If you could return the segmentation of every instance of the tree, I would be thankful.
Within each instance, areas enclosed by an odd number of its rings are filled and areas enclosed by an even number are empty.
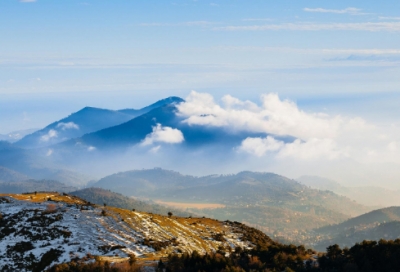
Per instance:
[[[2,221],[3,217],[0,211],[0,221]]]
[[[136,261],[136,256],[134,254],[130,254],[129,257],[129,262],[130,266],[132,266],[136,263],[137,259]]]
[[[104,203],[104,207],[108,206],[106,205],[108,204]]]
[[[133,207],[132,211],[135,212],[136,211]]]
[[[106,216],[107,214],[105,210],[102,210],[101,214],[102,216]]]
[[[168,212],[168,216],[170,219],[173,215],[173,213],[172,212]]]

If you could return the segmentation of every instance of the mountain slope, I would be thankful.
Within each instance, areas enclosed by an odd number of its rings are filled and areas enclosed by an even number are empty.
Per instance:
[[[66,184],[80,186],[90,180],[90,178],[79,173],[66,169],[45,157],[40,155],[34,150],[27,150],[16,146],[7,142],[0,142],[0,166],[13,170],[35,179],[40,179],[57,180]]]
[[[350,246],[356,243],[360,243],[364,240],[396,239],[400,238],[400,207],[391,207],[382,209],[376,210],[348,220],[340,224],[328,226],[316,229],[315,232],[320,238],[319,242],[314,243],[313,247],[318,250],[323,250],[329,245],[334,244],[338,244],[342,247]]]
[[[172,96],[165,99],[160,100],[155,103],[144,108],[138,110],[134,109],[127,109],[119,110],[119,112],[120,112],[135,116],[139,116],[148,112],[149,112],[154,109],[169,104],[180,103],[185,101],[181,98]]]
[[[60,182],[52,180],[25,180],[27,181],[9,182],[0,182],[0,192],[10,194],[19,194],[28,192],[41,191],[46,191],[65,192],[67,193],[72,191],[76,191],[77,189],[76,187],[68,186]]]
[[[308,188],[295,181],[282,176],[271,173],[248,172],[250,171],[241,172],[235,175],[219,175],[201,177],[185,176],[176,172],[155,168],[157,169],[131,171],[115,174],[99,180],[94,186],[109,189],[126,195],[143,196],[170,201],[174,200],[187,201],[212,202],[220,203],[230,205],[261,205],[289,207],[303,211],[309,205],[321,206],[349,215],[358,215],[368,210],[368,209],[344,197],[339,196],[329,191],[321,191]]]
[[[99,180],[94,186],[111,190],[129,196],[149,198],[155,201],[162,201],[167,205],[172,206],[176,203],[192,212],[221,220],[232,219],[257,227],[270,235],[275,235],[281,237],[285,240],[300,242],[308,237],[310,230],[330,224],[340,223],[349,218],[369,211],[369,209],[346,198],[327,191],[311,189],[293,180],[271,173],[243,172],[233,175],[215,175],[200,177],[186,176],[177,172],[157,169],[131,171],[114,174]],[[196,208],[197,204],[219,204],[214,208],[207,209]]]
[[[193,214],[180,210],[168,208],[160,205],[155,204],[151,204],[131,198],[129,198],[120,194],[112,192],[111,191],[99,188],[92,188],[94,187],[71,192],[70,194],[84,199],[93,203],[97,205],[102,205],[105,203],[109,206],[124,209],[130,210],[134,209],[141,212],[151,213],[163,215],[167,215],[169,211],[170,212],[177,216],[189,216]]]
[[[28,176],[13,170],[0,166],[0,181],[4,181],[8,182],[13,181],[17,182],[18,181],[22,181],[30,179],[30,177]]]
[[[267,245],[278,245],[267,236],[256,230],[238,223],[224,222],[209,219],[169,217],[125,210],[111,207],[101,207],[93,205],[82,199],[67,195],[53,194],[33,194],[29,195],[4,195],[0,199],[0,205],[3,218],[0,223],[0,267],[5,267],[10,271],[41,271],[51,264],[68,262],[75,258],[85,258],[87,253],[115,262],[128,260],[128,255],[133,254],[142,262],[157,262],[161,258],[175,252],[190,253],[195,250],[200,254],[216,252],[221,247],[231,249],[238,247],[251,249],[255,246],[256,238]]]
[[[381,207],[396,206],[400,205],[400,191],[392,190],[387,189],[374,186],[353,187],[349,187],[343,186],[337,182],[329,179],[323,178],[316,176],[303,176],[297,179],[299,182],[310,187],[322,190],[329,190],[337,194],[345,196],[350,198],[361,204],[370,206]]]
[[[4,135],[0,134],[0,141],[7,141],[11,143],[13,143],[21,139],[27,135],[31,134],[40,129],[26,129],[24,130],[15,131],[5,134],[7,135]]]
[[[155,108],[171,103],[184,101],[177,97],[171,97],[159,101],[149,106],[139,110],[128,109],[117,111],[90,107],[86,107],[79,111],[74,113],[67,117],[51,124],[40,130],[25,137],[16,143],[19,146],[27,148],[40,147],[49,146],[73,138],[77,138],[89,133],[119,125],[148,112]]]
[[[177,109],[174,103],[155,108],[144,114],[122,124],[84,135],[80,138],[74,139],[68,142],[68,147],[72,147],[77,145],[92,146],[98,149],[110,149],[120,147],[124,148],[138,144],[144,140],[146,136],[150,135],[158,124],[162,127],[168,127],[173,129],[177,129],[184,135],[184,140],[181,145],[187,147],[195,147],[211,145],[215,148],[221,148],[225,150],[230,150],[234,147],[238,146],[242,141],[248,137],[264,137],[268,135],[264,133],[235,132],[216,127],[194,125],[190,125],[184,122],[183,118],[177,115]],[[291,142],[295,139],[289,136],[285,137],[273,136],[276,138],[285,142]]]
[[[324,228],[317,229],[317,232],[322,233],[339,233],[348,229],[355,228],[360,226],[364,226],[376,223],[381,223],[393,221],[400,221],[400,207],[387,207],[389,208],[378,209],[356,217],[350,219],[342,223],[336,225],[324,227]]]

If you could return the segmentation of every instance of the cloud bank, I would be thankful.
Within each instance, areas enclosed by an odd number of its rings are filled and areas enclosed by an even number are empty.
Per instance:
[[[229,95],[222,97],[221,102],[217,104],[211,94],[192,92],[182,103],[177,105],[178,115],[182,117],[184,122],[190,125],[200,125],[224,128],[233,132],[244,131],[260,133],[265,133],[265,137],[247,138],[235,149],[239,152],[244,152],[257,157],[269,156],[281,161],[287,159],[308,160],[351,160],[363,163],[387,162],[396,163],[400,160],[400,130],[396,125],[382,127],[368,122],[360,117],[348,117],[339,115],[331,116],[325,113],[307,112],[301,109],[293,101],[280,99],[278,95],[274,93],[261,95],[259,104],[249,101],[243,101]],[[292,142],[286,142],[279,140],[279,136],[292,136],[298,139]]]

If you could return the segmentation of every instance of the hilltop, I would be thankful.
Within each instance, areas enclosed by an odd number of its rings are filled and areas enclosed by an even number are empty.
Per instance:
[[[66,194],[52,193],[39,193],[37,194],[11,195],[0,195],[0,205],[2,217],[0,224],[0,266],[9,271],[23,271],[28,270],[41,271],[52,264],[69,262],[73,259],[79,259],[85,257],[88,253],[113,262],[122,262],[127,261],[130,254],[134,254],[140,262],[156,261],[172,253],[189,253],[196,251],[201,254],[212,253],[222,248],[232,250],[238,247],[245,249],[254,248],[256,240],[262,241],[267,245],[279,245],[261,232],[236,222],[225,222],[204,218],[187,218],[171,216],[169,217],[141,212],[125,210],[119,208],[98,206],[80,198]]]

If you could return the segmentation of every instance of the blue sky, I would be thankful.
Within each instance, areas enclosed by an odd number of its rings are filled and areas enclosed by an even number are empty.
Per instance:
[[[0,133],[6,133],[13,130],[43,126],[85,106],[94,106],[113,109],[144,106],[158,99],[173,95],[185,97],[193,90],[210,93],[217,98],[230,94],[239,98],[257,101],[261,94],[273,92],[297,102],[304,110],[363,117],[376,122],[397,122],[399,95],[400,33],[400,1],[382,1],[306,1],[294,0],[270,1],[212,0],[160,1],[128,0],[110,1],[41,0],[33,1],[1,0],[0,5],[0,113],[2,119]]]

